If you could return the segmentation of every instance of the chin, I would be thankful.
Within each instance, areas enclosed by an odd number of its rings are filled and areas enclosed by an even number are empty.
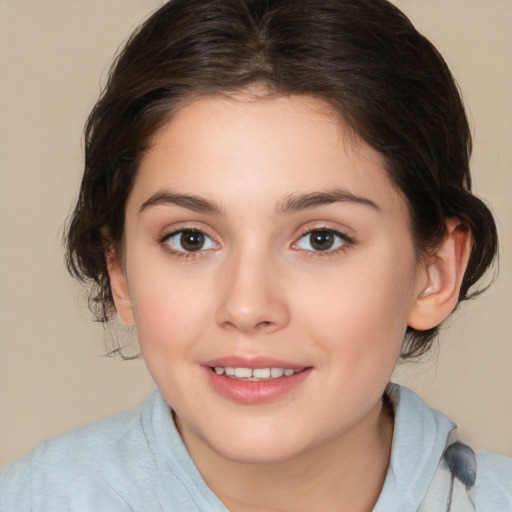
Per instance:
[[[224,451],[222,446],[217,451],[223,458],[240,463],[252,463],[273,464],[288,461],[302,454],[305,450],[298,447],[288,446],[284,450],[282,446],[269,445],[255,442],[249,445],[247,443],[244,447],[232,446],[227,447]]]
[[[224,431],[219,435],[207,440],[213,450],[226,459],[242,463],[279,463],[292,459],[308,451],[314,443],[295,429],[293,433],[275,425],[271,427],[264,428],[258,427]]]

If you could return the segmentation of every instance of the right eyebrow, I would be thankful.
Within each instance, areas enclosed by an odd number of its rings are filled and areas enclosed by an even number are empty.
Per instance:
[[[335,203],[352,203],[365,205],[377,211],[380,211],[379,206],[371,200],[362,196],[358,196],[348,191],[337,188],[333,190],[314,192],[303,194],[294,194],[287,196],[278,206],[276,211],[280,214],[293,213],[298,211],[310,209]]]
[[[174,205],[191,210],[195,212],[202,213],[216,214],[220,215],[222,212],[222,208],[218,205],[202,197],[194,195],[174,193],[167,191],[160,191],[153,195],[141,205],[139,212],[140,213],[153,206],[162,205]]]

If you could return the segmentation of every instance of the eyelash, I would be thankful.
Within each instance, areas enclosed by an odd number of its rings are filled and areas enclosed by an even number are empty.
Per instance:
[[[326,258],[334,256],[349,249],[354,243],[354,239],[348,235],[346,233],[331,227],[326,226],[318,227],[310,227],[304,228],[297,241],[292,244],[294,246],[307,235],[320,232],[330,233],[341,240],[341,244],[337,247],[333,249],[328,249],[323,251],[317,250],[318,251],[297,248],[299,250],[308,253],[308,257],[319,258]]]
[[[327,226],[313,227],[304,228],[296,241],[292,245],[292,249],[305,237],[314,233],[328,233],[333,235],[341,241],[340,245],[334,249],[318,250],[302,249],[297,247],[296,249],[304,253],[308,253],[308,257],[319,258],[331,257],[347,250],[354,242],[353,238],[342,231]],[[209,248],[205,249],[201,248],[196,251],[176,250],[168,243],[173,237],[180,234],[191,233],[197,234],[206,238],[213,244],[218,245],[213,238],[204,231],[195,227],[191,228],[184,227],[175,230],[162,236],[159,240],[159,242],[169,254],[179,259],[185,259],[201,257],[214,248]]]
[[[213,249],[210,248],[206,249],[201,248],[196,251],[176,250],[168,243],[173,237],[180,234],[191,233],[198,234],[210,240],[213,244],[218,245],[206,232],[195,227],[191,228],[183,227],[166,234],[158,240],[159,242],[169,254],[179,259],[185,259],[201,257],[207,252]]]

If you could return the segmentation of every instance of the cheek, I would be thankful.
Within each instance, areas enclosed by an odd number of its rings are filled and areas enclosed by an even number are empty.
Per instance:
[[[339,357],[339,363],[350,368],[357,368],[356,362],[372,365],[379,361],[394,366],[401,349],[413,296],[415,272],[414,259],[409,259],[402,261],[390,257],[386,258],[380,257],[367,262],[360,260],[357,265],[341,267],[337,273],[311,283],[308,291],[302,294],[303,299],[297,308],[302,312],[297,316],[309,319],[308,326],[311,336],[329,348],[329,353]]]
[[[154,267],[151,271],[147,271],[140,275],[130,283],[132,298],[132,303],[139,341],[143,355],[156,353],[165,358],[186,349],[204,328],[209,313],[211,317],[211,297],[205,291],[208,287],[203,280],[190,278],[178,273],[160,272]]]

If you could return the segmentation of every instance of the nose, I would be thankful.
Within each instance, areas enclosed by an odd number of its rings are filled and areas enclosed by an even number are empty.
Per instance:
[[[288,324],[290,317],[288,305],[284,295],[284,277],[277,264],[266,254],[241,254],[230,263],[221,279],[222,283],[220,287],[222,291],[216,314],[217,323],[224,328],[237,331],[246,335],[257,334],[268,334],[280,330]]]

